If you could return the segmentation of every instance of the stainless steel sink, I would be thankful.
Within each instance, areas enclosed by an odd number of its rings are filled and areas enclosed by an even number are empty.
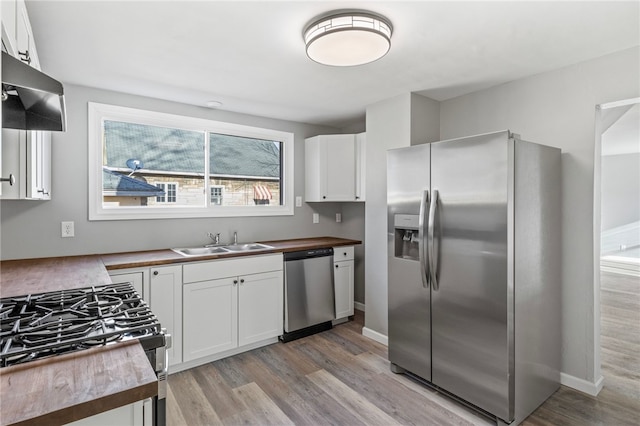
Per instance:
[[[173,248],[171,250],[185,257],[202,256],[217,254],[226,254],[236,252],[256,251],[273,249],[274,247],[258,243],[247,243],[243,244],[235,244],[222,246],[206,247],[180,248]]]
[[[231,252],[238,252],[251,251],[274,249],[272,248],[274,247],[258,243],[247,243],[245,244],[240,244],[226,245],[221,247]]]
[[[201,256],[205,255],[218,254],[229,253],[230,251],[225,249],[221,247],[197,247],[193,248],[175,248],[170,250],[187,257],[194,256]]]

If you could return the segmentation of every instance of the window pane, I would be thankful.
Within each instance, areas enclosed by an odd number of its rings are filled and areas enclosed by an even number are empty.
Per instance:
[[[282,142],[211,133],[209,137],[210,145],[210,185],[223,188],[224,196],[219,204],[225,206],[282,205]],[[212,194],[212,204],[218,204],[213,202],[213,191]]]
[[[214,205],[222,205],[223,195],[223,187],[219,186],[211,186],[211,204]]]
[[[103,125],[103,206],[114,207],[127,206],[167,207],[182,206],[205,206],[204,191],[205,185],[204,178],[205,160],[204,155],[205,132],[192,131],[116,121],[104,120]]]

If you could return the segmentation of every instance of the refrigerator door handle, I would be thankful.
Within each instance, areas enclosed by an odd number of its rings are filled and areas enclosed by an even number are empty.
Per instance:
[[[435,248],[435,237],[434,233],[435,227],[435,218],[438,201],[438,190],[434,189],[432,192],[432,197],[430,205],[428,223],[428,230],[427,239],[429,243],[428,247],[429,269],[431,283],[434,291],[438,291],[438,280],[436,268],[437,268],[437,251]]]
[[[418,231],[419,231],[418,240],[420,271],[423,288],[429,288],[429,271],[427,247],[425,243],[426,224],[427,214],[427,206],[429,202],[429,190],[423,190],[421,197]]]

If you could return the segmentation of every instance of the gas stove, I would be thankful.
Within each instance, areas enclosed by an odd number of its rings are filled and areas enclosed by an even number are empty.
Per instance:
[[[0,299],[0,366],[4,367],[47,357],[131,339],[150,339],[161,334],[160,324],[154,314],[129,283],[122,283]]]
[[[170,336],[164,332],[156,316],[130,283],[119,283],[4,298],[0,299],[0,367],[6,367],[49,357],[134,339],[140,342],[158,378],[158,395],[152,399],[152,425],[166,425],[166,405],[167,349],[170,345]]]

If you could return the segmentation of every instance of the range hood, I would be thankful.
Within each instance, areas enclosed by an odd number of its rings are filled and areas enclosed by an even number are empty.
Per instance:
[[[49,76],[2,51],[2,127],[7,128],[27,130],[39,130],[66,131],[66,122],[65,105],[62,84]]]

